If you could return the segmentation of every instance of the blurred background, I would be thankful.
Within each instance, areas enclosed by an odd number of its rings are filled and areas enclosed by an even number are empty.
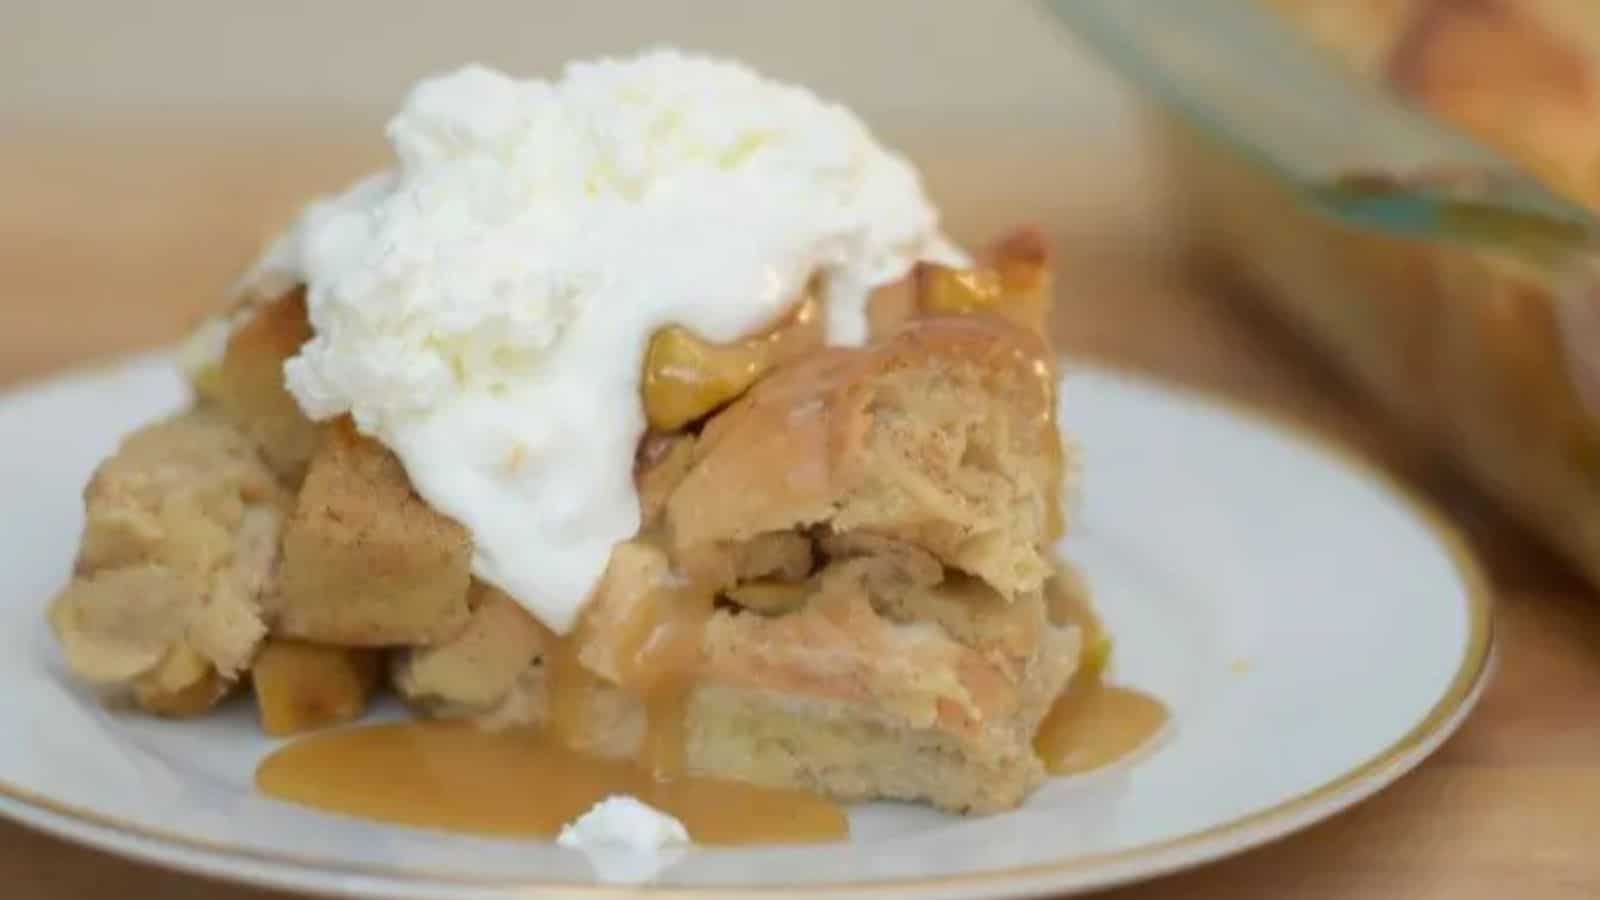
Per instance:
[[[1060,256],[1055,338],[1070,357],[1148,372],[1291,417],[1400,472],[1471,532],[1498,585],[1502,673],[1475,718],[1430,766],[1362,809],[1279,848],[1193,876],[1220,897],[1249,882],[1269,896],[1300,895],[1318,870],[1330,896],[1540,895],[1591,896],[1600,753],[1600,636],[1592,585],[1600,582],[1600,419],[1579,394],[1556,301],[1568,287],[1491,254],[1360,233],[1310,214],[1259,169],[1195,134],[1110,72],[1032,3],[964,0],[810,0],[806,3],[457,0],[449,4],[291,0],[263,3],[0,0],[0,388],[176,339],[201,316],[223,306],[228,285],[304,202],[387,162],[381,126],[417,77],[477,60],[523,76],[555,74],[564,60],[666,44],[731,55],[848,104],[918,164],[956,237],[976,244],[1019,222],[1043,225]],[[1313,52],[1485,141],[1568,197],[1600,205],[1600,4],[1592,0],[1238,0],[1287,26]],[[86,894],[121,876],[120,864],[85,852],[59,870]],[[27,851],[0,855],[0,884],[9,870],[26,882],[37,869]]]
[[[220,303],[223,290],[265,240],[313,193],[332,190],[387,160],[381,127],[416,78],[478,60],[521,76],[555,75],[565,60],[669,44],[742,58],[774,76],[799,81],[856,109],[884,138],[909,152],[923,168],[954,227],[968,239],[1065,210],[1075,187],[1053,176],[1060,157],[1111,154],[1129,124],[1124,95],[1030,3],[976,4],[958,0],[757,4],[703,0],[669,3],[473,0],[448,4],[293,0],[262,5],[176,0],[138,4],[68,1],[0,3],[0,197],[0,268],[11,288],[0,302],[0,332],[12,335],[0,364],[0,382],[116,348],[164,341],[197,313]]]

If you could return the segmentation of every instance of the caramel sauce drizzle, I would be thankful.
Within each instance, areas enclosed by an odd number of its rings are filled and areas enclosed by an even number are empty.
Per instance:
[[[262,762],[255,776],[258,787],[269,795],[311,807],[396,824],[493,836],[552,838],[566,824],[609,795],[629,793],[681,820],[697,843],[717,845],[834,841],[848,837],[848,820],[841,806],[809,792],[768,788],[694,775],[688,771],[686,722],[690,697],[699,672],[702,632],[713,611],[714,590],[690,585],[656,589],[612,643],[620,648],[617,673],[622,687],[642,701],[647,725],[637,760],[606,759],[579,749],[596,728],[592,697],[608,686],[578,659],[585,639],[584,621],[567,637],[553,640],[545,658],[550,680],[549,716],[544,728],[490,732],[467,722],[415,721],[362,726],[314,735],[281,747]],[[1084,627],[1086,653],[1080,671],[1046,716],[1035,739],[1035,750],[1054,775],[1081,772],[1104,766],[1147,746],[1167,725],[1166,708],[1149,695],[1103,682],[1102,630],[1091,609],[1078,597],[1052,617]],[[780,328],[724,350],[732,382],[745,383],[759,367],[813,337],[814,302],[807,301],[793,317],[799,328]],[[1048,356],[1032,362],[1049,402],[1045,426],[1055,429],[1055,371]],[[999,280],[992,290],[976,291],[962,281],[950,300],[978,307],[995,304],[1001,295]],[[1058,488],[1051,487],[1045,528],[1051,541],[1062,533]],[[697,358],[712,351],[677,336],[681,351]],[[646,392],[666,384],[664,369],[647,375]],[[1043,313],[1029,309],[1028,322],[1042,328]],[[1031,290],[1048,300],[1048,291],[1030,284]],[[719,385],[690,385],[703,393]]]
[[[681,820],[696,843],[707,845],[805,843],[841,840],[849,833],[844,809],[809,792],[763,788],[732,781],[693,777],[663,780],[631,761],[604,759],[568,748],[546,730],[487,731],[467,722],[421,720],[361,726],[321,733],[285,745],[263,761],[256,775],[257,787],[270,796],[327,811],[394,824],[495,837],[554,838],[563,826],[611,794],[631,794]]]
[[[1106,684],[1098,671],[1084,669],[1059,697],[1041,724],[1034,741],[1034,749],[1052,775],[1065,775],[1089,772],[1129,758],[1148,747],[1166,730],[1169,720],[1167,708],[1156,698],[1136,689]]]
[[[1034,739],[1034,750],[1052,776],[1085,773],[1126,760],[1151,747],[1168,729],[1171,714],[1162,702],[1145,692],[1105,682],[1110,650],[1103,624],[1088,601],[1085,588],[1078,584],[1049,594],[1051,620],[1079,627],[1083,643],[1079,669],[1043,719]],[[1060,578],[1077,578],[1074,570],[1063,570]]]

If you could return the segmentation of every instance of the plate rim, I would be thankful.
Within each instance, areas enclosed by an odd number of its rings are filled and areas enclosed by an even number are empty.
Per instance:
[[[977,891],[988,897],[1021,896],[1040,891],[1079,893],[1156,877],[1230,856],[1288,836],[1357,804],[1411,771],[1456,731],[1474,708],[1495,669],[1494,598],[1489,577],[1463,532],[1415,489],[1346,442],[1277,408],[1211,391],[1094,357],[1063,358],[1061,377],[1083,374],[1106,377],[1144,391],[1170,395],[1213,412],[1233,417],[1297,445],[1377,487],[1430,535],[1461,581],[1469,631],[1459,665],[1438,700],[1404,734],[1373,756],[1323,783],[1244,816],[1142,846],[1039,863],[958,874],[803,885],[731,884],[692,886],[577,883],[505,877],[479,877],[362,863],[338,863],[189,836],[55,799],[0,777],[0,816],[66,840],[143,862],[235,882],[365,896],[382,889],[539,893],[586,898],[748,896],[771,898],[848,897],[876,898],[916,892],[953,896]],[[170,348],[104,360],[16,383],[0,392],[1,401],[82,379],[104,377],[124,367],[173,361]]]

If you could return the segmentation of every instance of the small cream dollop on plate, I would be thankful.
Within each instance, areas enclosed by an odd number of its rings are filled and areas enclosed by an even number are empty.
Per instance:
[[[603,800],[562,829],[557,839],[558,845],[583,852],[597,875],[603,882],[638,883],[651,880],[685,853],[691,844],[688,832],[679,820],[629,795],[613,795]]]

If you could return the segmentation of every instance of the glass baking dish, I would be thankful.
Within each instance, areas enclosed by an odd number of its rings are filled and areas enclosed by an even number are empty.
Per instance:
[[[1157,100],[1156,148],[1174,194],[1175,226],[1185,252],[1309,338],[1422,446],[1458,467],[1600,583],[1600,401],[1600,279],[1593,259],[1591,210],[1600,206],[1600,9],[1587,0],[1526,0],[1488,5],[1419,0],[1331,3],[1303,0],[1208,0],[1200,3],[1052,4],[1127,79]],[[1510,206],[1538,210],[1531,230],[1519,215],[1478,217],[1472,241],[1456,242],[1462,223],[1393,204],[1368,217],[1332,200],[1363,199],[1360,186],[1403,183],[1425,170],[1457,194],[1476,195],[1485,184],[1523,186]],[[1314,57],[1330,61],[1359,87],[1331,91],[1309,71]],[[1364,93],[1370,105],[1397,105],[1430,117],[1412,129],[1357,105]],[[1543,242],[1551,223],[1564,242],[1560,266],[1526,247]],[[1342,184],[1357,190],[1341,197],[1318,192]]]

